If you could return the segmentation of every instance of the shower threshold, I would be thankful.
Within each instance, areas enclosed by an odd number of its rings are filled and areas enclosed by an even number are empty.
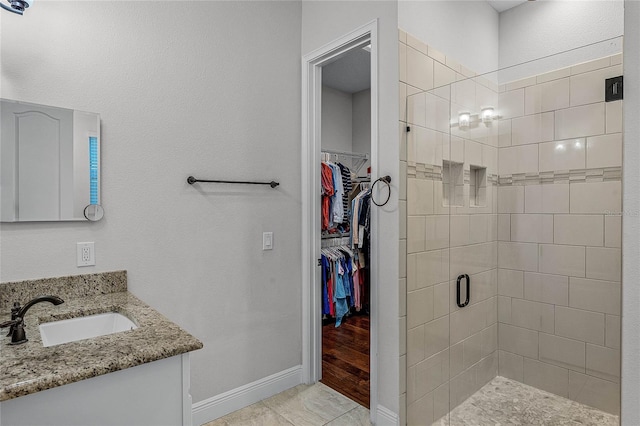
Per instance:
[[[600,410],[524,384],[513,380],[498,376],[487,384],[444,417],[433,424],[440,426],[475,426],[498,425],[560,425],[579,424],[585,426],[619,426],[619,417]]]

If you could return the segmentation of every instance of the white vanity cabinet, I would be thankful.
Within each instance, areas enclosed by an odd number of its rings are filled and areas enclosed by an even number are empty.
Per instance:
[[[0,403],[0,426],[32,426],[36,425],[85,426],[130,425],[143,426],[180,425],[191,426],[190,370],[189,353],[179,355],[147,363],[106,374],[4,401]]]

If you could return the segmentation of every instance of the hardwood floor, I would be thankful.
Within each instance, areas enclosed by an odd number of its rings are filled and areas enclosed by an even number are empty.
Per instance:
[[[369,359],[370,337],[370,326],[369,317],[364,315],[355,315],[348,317],[337,329],[333,323],[322,326],[322,378],[321,382],[369,409],[370,389],[370,368]]]

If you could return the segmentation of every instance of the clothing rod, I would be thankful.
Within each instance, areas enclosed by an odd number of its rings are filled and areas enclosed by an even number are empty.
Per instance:
[[[346,156],[356,158],[360,158],[367,159],[369,158],[369,154],[363,153],[358,153],[343,151],[328,149],[322,149],[321,152],[324,153],[329,154]]]
[[[217,180],[209,180],[197,179],[190,175],[187,179],[187,183],[192,184],[199,182],[214,183],[220,183],[241,184],[264,185],[268,185],[272,188],[279,186],[279,182],[274,181],[268,182],[241,181]]]

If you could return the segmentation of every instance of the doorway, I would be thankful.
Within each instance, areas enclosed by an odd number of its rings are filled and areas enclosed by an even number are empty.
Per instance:
[[[375,259],[377,219],[374,209],[370,210],[368,245],[373,249],[367,252],[364,244],[354,243],[352,229],[360,229],[351,224],[353,198],[366,188],[370,177],[377,174],[377,57],[376,20],[303,57],[303,142],[302,146],[303,194],[303,366],[305,383],[314,383],[320,381],[366,407],[376,407],[376,341],[377,271],[375,262],[368,263],[368,259]],[[343,216],[328,224],[328,218],[322,214],[323,198],[321,193],[323,161],[335,165],[349,184],[342,187],[340,201],[334,196],[332,206],[342,209]],[[323,267],[323,249],[338,257],[345,254],[346,263],[334,263],[339,269],[341,264],[352,273],[344,288],[350,292],[340,302],[344,308],[332,311],[327,302],[336,302],[336,298],[326,294],[327,274],[332,269]],[[366,279],[359,281],[353,280],[353,265]],[[362,263],[348,262],[365,256]]]

